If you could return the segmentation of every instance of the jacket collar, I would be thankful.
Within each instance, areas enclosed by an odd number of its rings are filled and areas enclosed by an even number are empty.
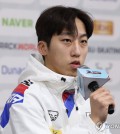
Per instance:
[[[51,92],[57,94],[63,94],[61,93],[65,90],[73,89],[76,84],[76,77],[67,76],[59,74],[56,73],[51,70],[45,66],[44,65],[44,60],[43,62],[42,58],[40,54],[32,54],[29,59],[28,64],[27,62],[27,67],[23,73],[22,74],[19,80],[21,83],[21,81],[26,79],[30,79],[37,82],[44,82],[50,91]]]

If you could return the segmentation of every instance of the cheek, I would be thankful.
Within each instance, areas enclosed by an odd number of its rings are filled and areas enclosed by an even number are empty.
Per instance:
[[[54,58],[56,58],[57,60],[57,58],[61,60],[62,60],[66,59],[68,55],[68,51],[64,50],[66,49],[61,48],[60,49],[56,49],[58,50],[54,52]]]
[[[67,57],[65,53],[63,52],[59,52],[61,51],[57,52],[56,52],[54,56],[55,57],[53,57],[55,62],[58,67],[63,68],[63,67],[66,63]]]
[[[85,52],[84,57],[86,58],[88,52],[88,48]]]
[[[83,54],[83,60],[84,62],[87,55],[88,51],[88,49],[86,49]]]
[[[88,52],[88,46],[85,51],[85,58]]]

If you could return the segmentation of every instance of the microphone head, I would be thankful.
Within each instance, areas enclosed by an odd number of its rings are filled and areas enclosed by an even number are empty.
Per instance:
[[[89,98],[91,92],[95,91],[96,89],[104,85],[109,79],[109,77],[106,71],[104,70],[95,69],[91,69],[85,65],[83,65],[77,69],[77,84],[80,90],[79,90],[82,95],[85,99],[85,101],[88,97]]]

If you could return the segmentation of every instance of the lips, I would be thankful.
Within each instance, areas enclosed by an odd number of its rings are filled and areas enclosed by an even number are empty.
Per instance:
[[[71,64],[75,64],[80,65],[80,62],[78,61],[74,61],[72,62],[71,63]]]
[[[71,67],[75,69],[79,67],[80,67],[80,62],[78,61],[74,61],[70,63]]]

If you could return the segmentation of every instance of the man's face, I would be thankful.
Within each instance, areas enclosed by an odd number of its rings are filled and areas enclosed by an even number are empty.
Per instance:
[[[78,33],[79,34],[75,36],[68,34],[68,32],[64,30],[60,35],[56,35],[52,36],[49,49],[47,50],[47,54],[45,56],[45,66],[52,70],[53,71],[60,74],[70,76],[76,76],[77,74],[77,68],[84,64],[85,59],[88,51],[87,37],[85,27],[82,21],[81,21],[77,18],[76,17],[75,22],[77,27]]]

